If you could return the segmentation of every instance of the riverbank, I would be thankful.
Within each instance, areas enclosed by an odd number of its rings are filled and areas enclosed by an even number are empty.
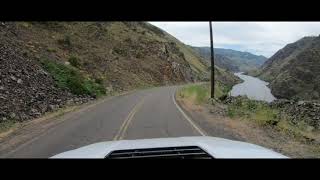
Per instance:
[[[245,97],[229,97],[224,100],[218,99],[214,101],[209,101],[209,94],[210,90],[208,85],[193,85],[182,88],[177,94],[177,98],[185,109],[193,116],[200,116],[203,122],[197,122],[212,136],[243,141],[260,145],[266,147],[293,158],[309,158],[320,157],[320,134],[318,129],[301,121],[301,123],[293,123],[290,119],[290,114],[285,110],[274,104],[277,103],[269,103],[262,101],[251,100]]]

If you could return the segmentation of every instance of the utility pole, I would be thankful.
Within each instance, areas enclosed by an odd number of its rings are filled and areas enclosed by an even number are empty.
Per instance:
[[[212,22],[210,21],[209,20],[210,32],[210,36],[211,52],[211,97],[213,100],[214,96],[214,55],[213,40],[212,26]]]

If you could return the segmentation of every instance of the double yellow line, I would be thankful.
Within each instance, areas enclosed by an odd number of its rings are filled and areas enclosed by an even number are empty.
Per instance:
[[[122,124],[119,130],[116,135],[113,139],[114,141],[117,140],[121,140],[123,139],[128,128],[133,118],[136,113],[140,108],[143,104],[146,97],[150,95],[150,94],[144,97],[143,97],[141,101],[135,105],[128,115],[125,120]],[[178,104],[175,99],[175,91],[172,95],[172,98],[173,102],[177,108],[183,116],[185,120],[187,120],[192,127],[200,134],[203,136],[207,136],[207,133],[194,123],[192,119],[189,117],[187,115]]]
[[[116,135],[113,139],[114,140],[119,140],[123,139],[128,128],[130,123],[132,120],[136,112],[137,112],[144,102],[145,96],[140,102],[136,104],[130,112],[121,126],[117,134]]]

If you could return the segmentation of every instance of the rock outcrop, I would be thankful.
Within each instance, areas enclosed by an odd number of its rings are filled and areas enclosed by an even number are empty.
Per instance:
[[[320,102],[312,101],[295,101],[289,100],[282,99],[274,101],[269,105],[278,109],[287,114],[292,123],[297,124],[303,121],[309,125],[317,129],[320,129]]]
[[[257,102],[261,104],[265,105],[279,111],[280,115],[285,115],[286,119],[290,121],[292,123],[296,125],[300,123],[304,123],[311,127],[315,129],[320,129],[320,102],[318,101],[298,101],[283,99],[279,99],[270,103],[262,101],[258,101],[252,100],[251,101]],[[229,104],[240,103],[246,101],[250,101],[245,97],[241,96],[235,97],[230,97],[232,96],[228,97],[223,101],[225,104]]]

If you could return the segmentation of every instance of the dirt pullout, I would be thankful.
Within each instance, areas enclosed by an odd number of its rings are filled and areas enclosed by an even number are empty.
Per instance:
[[[283,133],[271,128],[267,127],[262,127],[254,123],[248,121],[235,118],[229,118],[226,113],[226,105],[217,103],[213,106],[205,104],[201,105],[198,105],[191,101],[187,99],[182,99],[177,96],[177,100],[180,105],[195,122],[210,136],[219,137],[234,140],[242,141],[251,143],[259,145],[268,148],[285,155],[290,157],[297,158],[311,158],[319,155],[315,154],[316,148],[300,142],[295,140],[291,137]]]

